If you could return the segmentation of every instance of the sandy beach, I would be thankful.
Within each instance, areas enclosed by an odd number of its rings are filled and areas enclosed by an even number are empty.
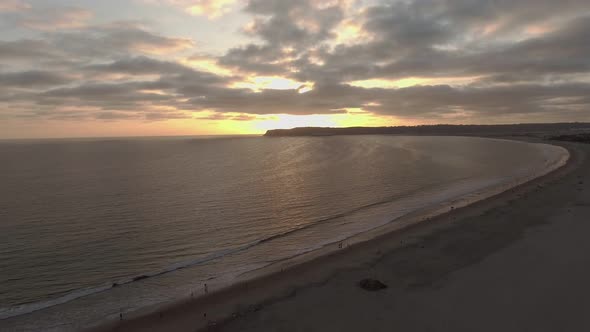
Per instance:
[[[281,272],[254,280],[198,299],[111,322],[92,331],[192,331],[205,330],[228,331],[388,331],[399,329],[406,331],[523,331],[590,330],[590,317],[584,314],[590,309],[590,289],[586,281],[590,276],[587,234],[590,230],[590,194],[586,189],[590,179],[589,145],[563,142],[552,143],[569,149],[571,157],[567,165],[547,175],[509,190],[501,194],[449,212],[400,231],[389,233],[370,241],[350,246],[302,264],[282,267]],[[376,279],[389,287],[378,291],[368,291],[359,287],[359,281],[367,278]]]

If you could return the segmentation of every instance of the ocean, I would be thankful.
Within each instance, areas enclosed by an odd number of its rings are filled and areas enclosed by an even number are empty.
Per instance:
[[[395,223],[405,215],[449,203],[463,197],[475,197],[495,188],[516,184],[563,163],[565,152],[559,147],[503,140],[461,137],[363,136],[334,136],[330,137],[196,137],[32,140],[0,141],[0,329],[72,330],[144,308],[166,304],[191,296],[214,290],[238,282],[243,275],[379,228]]]

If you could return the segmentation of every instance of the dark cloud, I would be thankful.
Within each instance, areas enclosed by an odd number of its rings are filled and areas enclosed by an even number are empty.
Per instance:
[[[39,94],[36,98],[37,103],[41,105],[91,107],[95,107],[110,111],[144,109],[155,106],[159,106],[178,105],[175,96],[149,92],[142,92],[141,83],[135,82],[126,82],[124,83],[95,83],[85,84],[70,88],[56,88]]]
[[[590,31],[590,16],[575,19],[567,23],[561,28],[540,37],[535,37],[501,46],[497,48],[481,52],[449,51],[429,50],[410,58],[406,58],[381,67],[378,71],[381,77],[387,77],[398,78],[410,76],[460,76],[493,75],[506,81],[511,78],[516,81],[523,80],[538,80],[545,76],[567,74],[580,74],[590,71],[590,39],[584,31]]]
[[[443,119],[455,116],[471,117],[480,119],[498,116],[523,116],[530,115],[541,116],[548,113],[575,112],[580,119],[588,115],[590,84],[576,83],[578,84],[557,84],[553,85],[525,84],[513,86],[467,87],[452,87],[447,85],[431,86],[419,86],[400,89],[367,89],[343,85],[334,85],[320,86],[309,92],[302,94],[289,90],[266,90],[260,93],[246,92],[214,95],[190,101],[197,107],[216,109],[220,112],[240,112],[252,114],[271,114],[276,113],[299,114],[335,114],[345,112],[345,108],[361,108],[377,114],[424,120]]]
[[[288,73],[292,64],[284,58],[299,56],[310,48],[335,36],[333,29],[343,20],[344,14],[342,9],[337,3],[323,7],[319,6],[317,1],[310,0],[288,1],[260,0],[251,0],[245,8],[247,12],[255,15],[255,19],[245,32],[250,35],[263,39],[263,44],[252,44],[230,49],[225,56],[220,58],[220,63],[227,66],[236,67],[246,71],[255,72],[263,74],[281,74]]]
[[[136,75],[165,74],[181,73],[189,71],[188,68],[175,62],[157,60],[143,56],[126,58],[106,63],[88,65],[83,67],[82,70],[98,73],[108,73]]]
[[[127,112],[119,112],[105,111],[103,112],[98,112],[93,114],[93,118],[101,120],[123,120],[138,119],[138,116],[136,114]]]
[[[439,77],[444,76],[466,76],[507,74],[533,78],[531,72],[542,76],[587,71],[589,63],[588,31],[590,14],[590,3],[583,1],[569,1],[560,6],[559,2],[539,1],[413,1],[372,7],[364,13],[364,28],[373,36],[371,41],[350,46],[342,45],[321,54],[326,65],[318,66],[303,60],[297,78],[304,80],[318,80],[345,81],[375,78],[389,78],[396,79],[415,76]],[[533,24],[540,24],[539,29],[545,29],[549,31],[538,35],[526,34]]]
[[[166,77],[156,81],[142,84],[144,89],[168,89],[182,85],[187,89],[194,85],[210,85],[226,83],[230,80],[213,74],[200,71],[175,62],[158,60],[144,56],[137,56],[139,57],[126,58],[106,63],[89,65],[82,67],[82,70],[95,74],[122,74],[137,78],[144,75],[156,75],[160,77]]]
[[[422,86],[399,89],[392,93],[375,93],[373,101],[379,106],[366,106],[367,110],[381,114],[388,114],[400,117],[424,119],[441,118],[456,116],[479,119],[498,117],[524,117],[529,116],[532,121],[534,116],[541,117],[550,112],[556,114],[574,111],[578,113],[578,120],[588,116],[589,100],[585,97],[590,91],[590,84],[585,83],[544,85],[538,84],[523,84],[507,86],[473,87],[456,88],[449,86]]]
[[[341,7],[336,4],[320,7],[316,1],[310,0],[288,1],[262,0],[251,0],[246,7],[245,10],[256,15],[261,15],[264,17],[256,19],[248,32],[259,36],[265,41],[273,45],[288,46],[301,46],[310,45],[333,36],[332,30],[343,18],[343,13]]]
[[[265,45],[256,45],[252,44],[242,47],[230,49],[226,54],[219,59],[221,65],[232,67],[236,67],[243,71],[252,72],[264,75],[270,75],[281,74],[285,72],[285,68],[282,64],[272,63],[280,59],[284,56],[283,51],[275,46]]]
[[[22,40],[6,41],[0,41],[0,60],[7,61],[34,61],[40,59],[54,58],[62,54],[55,49],[46,41],[41,40],[21,39]]]
[[[147,112],[144,116],[146,120],[151,121],[169,120],[172,119],[187,119],[191,118],[191,115],[186,113],[178,112]]]
[[[26,71],[24,72],[16,72],[0,73],[0,86],[7,88],[13,87],[26,88],[49,86],[62,85],[70,81],[68,78],[56,73],[44,71]]]
[[[151,32],[146,29],[140,24],[132,22],[121,22],[100,26],[92,26],[75,30],[60,31],[47,36],[56,47],[72,55],[92,58],[110,56],[124,56],[130,53],[158,54],[179,51],[193,47],[193,41],[189,39],[164,36]]]
[[[43,63],[60,61],[67,64],[87,62],[102,59],[111,60],[132,55],[151,54],[162,54],[179,51],[193,47],[193,41],[189,39],[163,36],[149,31],[137,23],[129,22],[120,22],[101,26],[91,26],[68,30],[62,30],[44,33],[42,39],[25,39],[10,41],[0,41],[0,59],[5,61],[18,62],[28,61],[39,61]],[[34,62],[33,65],[39,64]]]

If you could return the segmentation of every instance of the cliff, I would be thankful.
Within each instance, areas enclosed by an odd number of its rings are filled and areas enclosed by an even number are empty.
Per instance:
[[[499,135],[514,135],[545,134],[561,134],[590,132],[590,123],[555,123],[549,124],[538,123],[534,124],[515,124],[493,125],[448,125],[444,124],[438,125],[405,126],[383,127],[355,127],[341,128],[319,127],[301,127],[290,129],[282,129],[268,130],[264,136],[271,137],[304,136],[322,136],[345,135]]]

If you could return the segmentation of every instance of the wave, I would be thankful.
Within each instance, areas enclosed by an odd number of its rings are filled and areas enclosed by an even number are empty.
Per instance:
[[[395,196],[379,202],[376,202],[352,209],[348,211],[334,215],[330,217],[314,221],[304,226],[266,237],[238,247],[220,251],[204,257],[188,261],[180,262],[171,265],[161,270],[147,273],[143,273],[133,276],[109,282],[98,286],[73,290],[57,298],[36,302],[23,304],[5,308],[0,308],[0,320],[22,315],[30,313],[62,304],[87,296],[110,290],[117,287],[159,276],[187,268],[197,266],[222,257],[244,251],[257,245],[265,243],[291,235],[295,233],[315,227],[323,223],[338,219],[372,207],[390,202],[399,197]]]
[[[30,313],[62,304],[87,296],[102,292],[124,285],[144,280],[165,274],[205,263],[222,257],[231,254],[246,250],[264,241],[263,239],[236,248],[220,251],[208,256],[193,260],[173,264],[161,270],[149,273],[145,273],[106,283],[100,286],[78,289],[74,290],[56,298],[37,302],[23,304],[6,308],[0,308],[0,320],[22,315]]]
[[[289,236],[295,233],[319,226],[327,222],[343,218],[373,207],[389,203],[409,194],[413,192],[407,192],[402,195],[395,195],[387,198],[380,201],[357,207],[344,212],[311,222],[301,227],[292,229],[257,240],[235,248],[219,251],[207,256],[192,260],[175,263],[163,269],[156,271],[147,273],[143,273],[122,279],[108,282],[98,286],[73,290],[59,297],[37,302],[23,304],[5,308],[0,308],[0,320],[22,315],[30,313],[62,304],[87,296],[110,290],[117,287],[159,276],[187,268],[197,266],[222,257],[244,251],[258,245]],[[335,242],[342,241],[340,239]]]

